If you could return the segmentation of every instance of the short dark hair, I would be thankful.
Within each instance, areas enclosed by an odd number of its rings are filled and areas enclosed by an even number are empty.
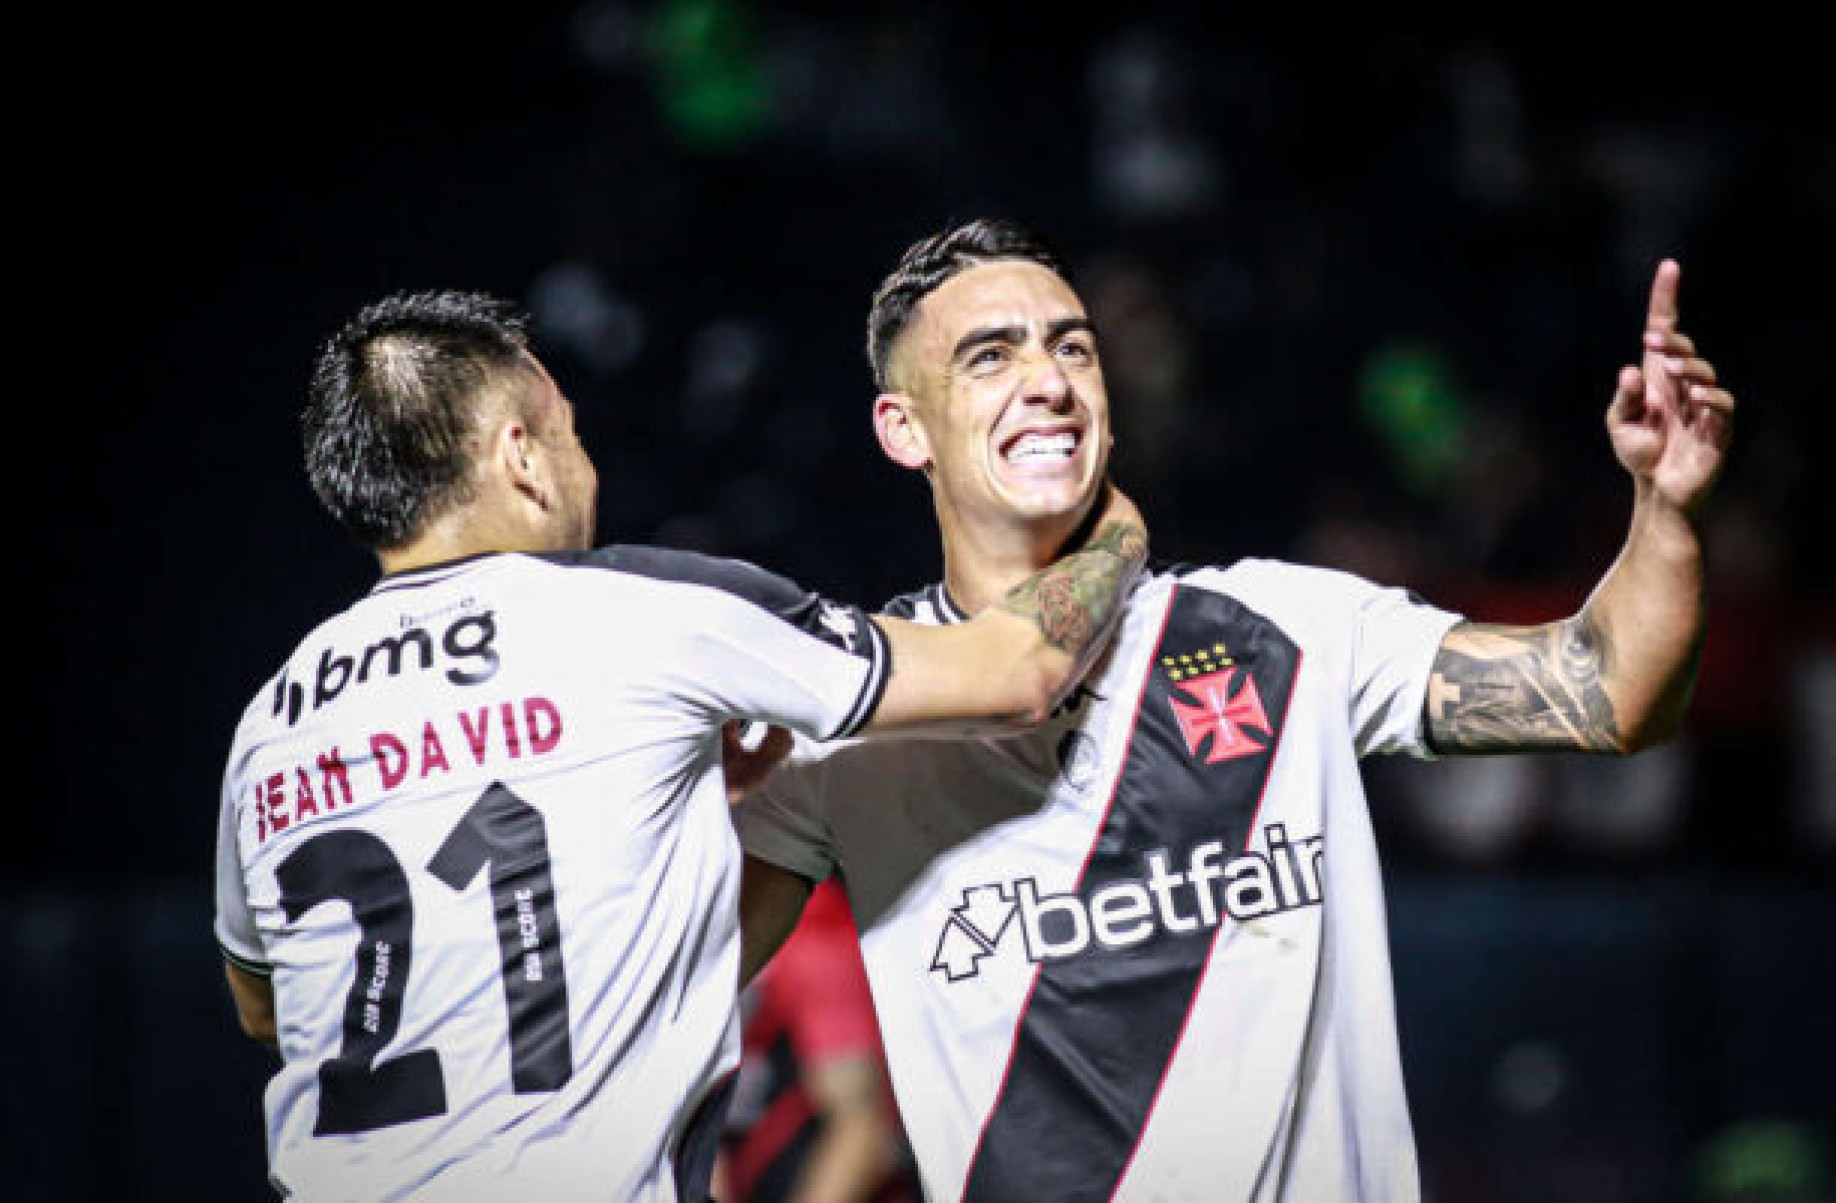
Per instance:
[[[487,293],[442,290],[396,293],[363,307],[320,347],[311,374],[308,401],[301,416],[306,472],[315,495],[335,520],[366,547],[379,552],[404,546],[436,515],[473,497],[473,442],[484,402],[495,388],[533,372],[528,353],[527,317],[513,303]]]
[[[910,245],[894,268],[875,290],[868,320],[867,353],[876,389],[888,390],[888,363],[893,346],[905,329],[923,298],[954,276],[971,267],[1002,260],[1023,260],[1040,264],[1070,283],[1072,278],[1066,262],[1041,237],[1016,222],[982,217],[936,233]]]

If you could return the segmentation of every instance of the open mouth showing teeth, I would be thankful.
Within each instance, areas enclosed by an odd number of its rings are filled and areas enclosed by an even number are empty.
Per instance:
[[[1065,432],[1054,434],[1024,434],[1007,448],[1006,457],[1009,462],[1018,463],[1049,460],[1062,460],[1070,457],[1076,451],[1077,439],[1074,433]]]

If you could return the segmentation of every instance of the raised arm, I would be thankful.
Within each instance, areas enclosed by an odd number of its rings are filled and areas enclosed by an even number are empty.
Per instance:
[[[862,734],[937,735],[992,734],[1022,730],[1044,720],[1086,672],[1110,635],[1147,554],[1146,526],[1131,499],[1109,484],[1101,507],[1069,552],[1023,582],[968,622],[932,627],[876,615],[892,646],[893,670],[885,694]]]
[[[1723,465],[1736,403],[1708,361],[1698,356],[1693,340],[1677,328],[1680,266],[1667,259],[1657,269],[1650,295],[1641,366],[1623,366],[1605,421],[1614,452],[1634,481],[1630,530],[1621,552],[1577,614],[1561,621],[1530,627],[1464,623],[1445,636],[1432,669],[1426,700],[1428,741],[1445,754],[1561,750],[1631,753],[1674,736],[1693,690],[1705,624],[1704,559],[1700,515]]]

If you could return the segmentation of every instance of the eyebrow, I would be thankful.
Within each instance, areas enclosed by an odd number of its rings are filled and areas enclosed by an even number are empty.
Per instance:
[[[990,343],[1019,344],[1025,340],[1026,330],[1020,325],[982,327],[969,331],[958,340],[952,351],[952,360],[960,359],[963,355],[977,347]],[[1046,327],[1045,342],[1050,343],[1077,329],[1094,333],[1094,323],[1086,316],[1072,316],[1054,320]]]

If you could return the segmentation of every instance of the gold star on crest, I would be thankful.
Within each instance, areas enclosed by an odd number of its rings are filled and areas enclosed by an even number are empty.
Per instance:
[[[1175,682],[1213,672],[1236,663],[1235,658],[1230,655],[1226,645],[1220,641],[1210,647],[1193,652],[1162,656],[1161,662],[1170,679]]]

